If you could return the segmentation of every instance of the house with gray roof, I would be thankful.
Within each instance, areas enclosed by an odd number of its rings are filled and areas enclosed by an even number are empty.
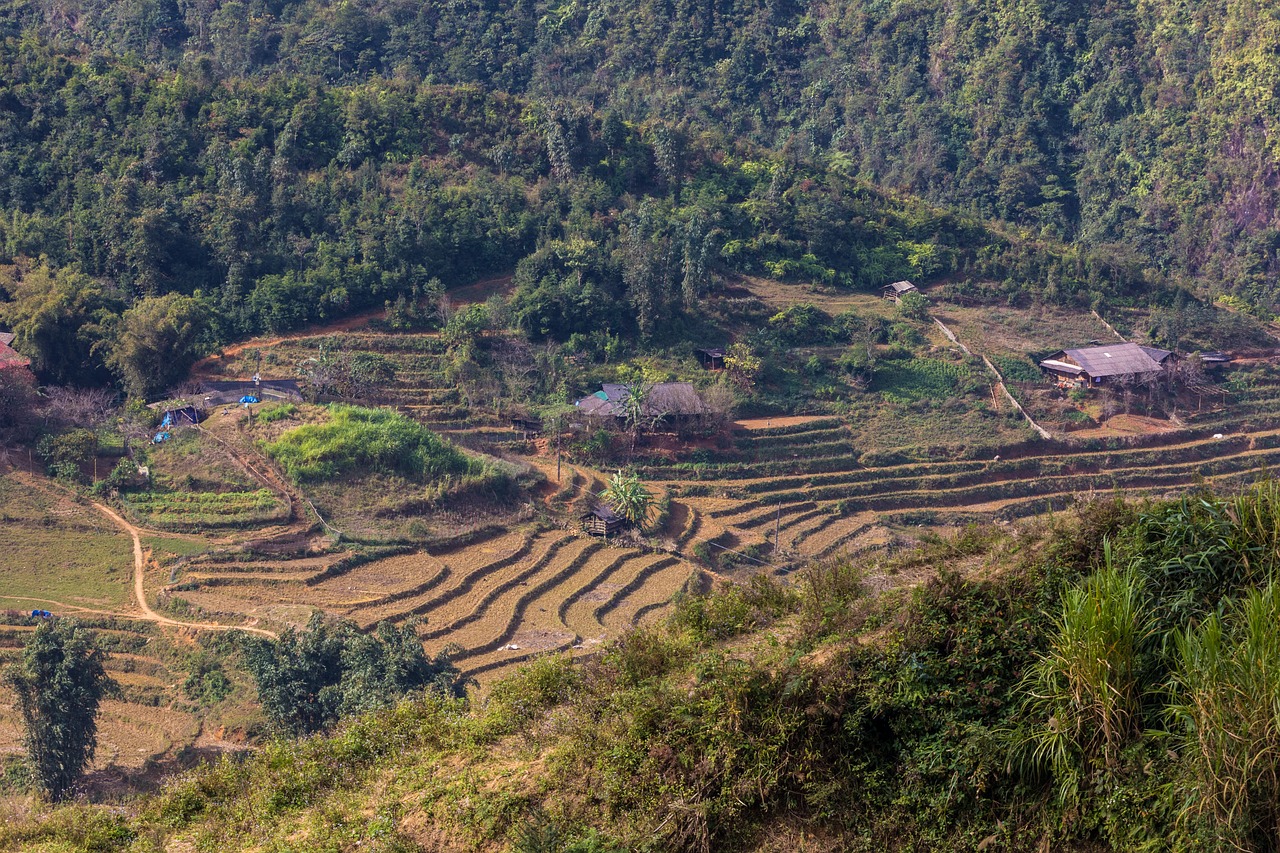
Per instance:
[[[1046,375],[1059,381],[1091,386],[1097,386],[1110,383],[1141,381],[1162,375],[1166,365],[1175,357],[1172,352],[1130,343],[1113,344],[1058,351],[1039,363]]]
[[[673,422],[681,422],[709,415],[711,411],[691,383],[681,382],[652,383],[642,394],[641,414],[644,418]],[[624,384],[604,383],[600,390],[577,401],[575,405],[582,414],[590,418],[625,420],[627,413],[628,399],[632,394],[632,386]]]

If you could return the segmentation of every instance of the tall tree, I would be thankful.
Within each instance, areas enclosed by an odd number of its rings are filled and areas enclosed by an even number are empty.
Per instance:
[[[93,757],[97,743],[96,717],[101,699],[112,684],[104,669],[106,653],[97,646],[93,634],[74,620],[60,619],[41,623],[24,649],[20,662],[5,670],[3,681],[12,688],[25,726],[24,743],[38,783],[47,796],[55,802],[64,799]]]
[[[12,301],[0,302],[0,320],[10,325],[15,335],[15,349],[32,360],[32,368],[42,380],[63,384],[95,384],[104,378],[103,364],[96,347],[103,324],[109,322],[120,308],[120,300],[100,282],[72,268],[54,269],[42,261],[32,266],[16,265],[0,269],[0,291],[8,291]]]
[[[175,384],[183,379],[200,354],[202,340],[210,325],[211,314],[209,306],[203,299],[171,293],[164,296],[145,298],[124,313],[110,342],[107,363],[120,377],[129,393],[142,398]]]

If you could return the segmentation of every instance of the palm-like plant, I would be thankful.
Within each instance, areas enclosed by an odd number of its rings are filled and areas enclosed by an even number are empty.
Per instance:
[[[601,495],[613,508],[616,513],[630,524],[642,529],[646,526],[653,511],[653,495],[634,473],[625,474],[619,469],[611,479]]]
[[[1212,813],[1229,832],[1266,837],[1272,850],[1280,840],[1280,585],[1273,583],[1261,590],[1251,590],[1243,600],[1222,614],[1211,614],[1200,626],[1175,634],[1176,660],[1172,683],[1174,698],[1168,711],[1188,761],[1190,773],[1187,801],[1196,807],[1192,811]]]

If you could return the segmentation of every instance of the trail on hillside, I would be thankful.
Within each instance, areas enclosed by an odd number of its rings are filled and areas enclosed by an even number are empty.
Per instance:
[[[225,631],[238,630],[274,638],[278,637],[276,633],[262,628],[207,622],[201,623],[179,621],[159,614],[150,607],[146,599],[144,582],[146,560],[139,529],[109,507],[99,503],[90,501],[91,505],[131,537],[133,545],[134,565],[134,591],[136,602],[142,613],[142,620],[173,627],[191,628],[201,630]]]
[[[194,377],[208,371],[210,366],[228,357],[238,355],[247,349],[272,347],[288,341],[358,329],[371,321],[386,319],[386,308],[377,308],[321,324],[308,326],[295,332],[267,338],[255,338],[222,348],[221,353],[199,360],[191,369],[190,374]],[[451,304],[456,308],[484,301],[492,295],[506,290],[513,279],[512,275],[508,274],[478,281],[446,292]]]

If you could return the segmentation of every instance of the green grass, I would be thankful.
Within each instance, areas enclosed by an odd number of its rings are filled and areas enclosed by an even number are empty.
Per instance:
[[[872,389],[881,393],[886,400],[897,402],[911,402],[925,399],[942,400],[959,396],[958,385],[971,377],[971,370],[965,365],[933,359],[882,360],[876,366]]]
[[[143,544],[154,552],[163,552],[178,557],[184,557],[197,556],[205,553],[210,549],[206,543],[191,540],[167,537],[143,537]]]
[[[427,482],[445,480],[484,472],[484,463],[468,457],[451,444],[413,421],[397,413],[345,405],[333,405],[326,422],[301,426],[284,434],[265,448],[294,479],[300,481],[328,480],[350,472],[372,471],[400,475]]]
[[[994,355],[989,357],[1005,380],[1012,382],[1039,382],[1042,378],[1040,369],[1028,359],[1022,358],[1013,358],[1000,355]]]
[[[129,539],[93,510],[68,502],[59,502],[9,477],[0,477],[0,554],[4,554],[0,578],[0,608],[39,607],[56,611],[47,601],[55,601],[97,609],[116,609],[128,602],[131,593],[132,549]]]
[[[125,501],[133,510],[153,523],[202,525],[237,524],[271,520],[283,510],[283,504],[270,489],[259,489],[254,491],[209,492],[157,491],[125,495]]]

